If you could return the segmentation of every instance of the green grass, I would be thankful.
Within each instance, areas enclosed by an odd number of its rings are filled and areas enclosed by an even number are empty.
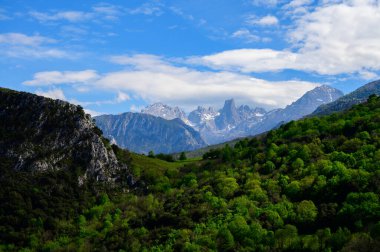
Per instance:
[[[139,177],[142,175],[151,174],[155,174],[158,176],[162,176],[169,171],[177,170],[185,165],[200,161],[202,158],[193,158],[185,160],[172,162],[168,162],[160,159],[155,158],[151,158],[147,156],[135,153],[131,153],[132,163],[132,170],[134,175]]]

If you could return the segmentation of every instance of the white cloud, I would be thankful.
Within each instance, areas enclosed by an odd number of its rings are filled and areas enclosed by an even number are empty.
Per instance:
[[[163,9],[162,11],[163,4],[158,1],[151,1],[153,2],[149,2],[145,3],[138,7],[133,9],[129,9],[129,13],[134,15],[137,14],[150,15],[159,16],[163,14]]]
[[[376,1],[345,1],[338,4],[328,3],[319,7],[314,10],[303,15],[297,19],[295,27],[288,33],[287,37],[293,48],[285,50],[261,49],[249,49],[233,50],[196,58],[192,58],[191,62],[197,62],[218,69],[225,69],[248,72],[280,71],[286,69],[291,69],[316,73],[324,75],[349,74],[356,74],[362,72],[372,72],[380,70],[380,4]]]
[[[57,41],[56,40],[49,38],[37,35],[29,36],[24,34],[18,33],[3,33],[5,34],[0,34],[0,44],[20,45],[33,46],[38,46],[45,43],[54,43]]]
[[[253,0],[250,2],[254,5],[259,6],[267,6],[272,7],[277,5],[280,1],[281,0]]]
[[[106,3],[102,3],[97,5],[96,4],[93,8],[93,11],[98,14],[101,15],[102,15],[103,18],[110,20],[114,20],[118,19],[121,14],[122,16],[122,9],[118,6],[113,5]]]
[[[173,13],[187,20],[193,21],[195,19],[194,16],[191,15],[184,12],[182,9],[175,7],[174,8],[173,6],[169,8]],[[202,23],[206,22],[208,22],[203,19],[202,18]]]
[[[296,8],[301,7],[307,5],[309,5],[313,3],[313,0],[292,0],[292,1],[284,6],[286,8]]]
[[[283,6],[282,9],[286,11],[286,14],[293,18],[293,19],[299,17],[297,16],[302,15],[308,12],[311,7],[310,5],[313,3],[313,0],[294,0],[289,3]]]
[[[297,55],[289,51],[278,51],[270,49],[240,49],[236,50],[231,50],[207,56],[190,58],[187,62],[197,64],[206,65],[213,68],[234,71],[240,71],[246,73],[255,72],[278,71],[285,69],[290,69],[294,68],[295,62],[297,59]]]
[[[234,32],[231,36],[233,38],[238,38],[243,39],[248,42],[256,42],[260,40],[260,37],[251,33],[248,29],[243,28]]]
[[[84,110],[86,114],[90,114],[92,117],[102,115],[100,114],[105,114],[103,113],[89,109],[85,109],[84,107]]]
[[[94,16],[92,15],[94,14],[80,11],[63,11],[51,13],[47,13],[35,11],[31,11],[30,13],[29,11],[30,17],[31,16],[41,22],[57,21],[62,20],[63,20],[71,22],[78,22],[90,19]]]
[[[4,50],[0,53],[1,54],[5,55],[6,57],[21,58],[27,59],[32,58],[40,59],[41,58],[64,58],[71,59],[77,57],[77,55],[73,53],[69,53],[63,50],[50,48],[45,48],[37,47],[39,48],[17,47],[9,47],[8,49]]]
[[[24,58],[74,58],[78,56],[76,53],[69,53],[64,50],[56,48],[51,48],[50,44],[58,42],[56,40],[38,35],[29,36],[21,33],[5,33],[0,35],[0,55],[7,57]]]
[[[363,79],[368,80],[372,80],[379,79],[380,77],[379,75],[373,72],[365,71],[361,71],[363,72],[359,72],[360,77]]]
[[[67,84],[88,83],[95,80],[99,77],[96,72],[97,71],[91,70],[85,70],[83,71],[67,71],[63,72],[57,71],[53,71],[39,72],[34,75],[34,79],[30,81],[23,82],[23,84],[31,86],[45,86],[59,84]]]
[[[120,103],[125,101],[130,100],[130,99],[129,95],[123,92],[119,91],[116,98],[116,102]]]
[[[7,20],[11,19],[8,15],[6,11],[6,10],[0,8],[0,21]]]
[[[269,15],[259,18],[255,16],[252,15],[247,18],[246,23],[250,25],[270,26],[278,25],[279,21],[276,16],[270,15]]]
[[[54,99],[66,100],[66,98],[63,91],[60,89],[52,89],[47,91],[37,90],[35,93],[38,95]]]
[[[149,55],[131,55],[114,57],[112,59],[119,63],[126,64],[127,68],[121,71],[106,73],[102,75],[94,74],[98,78],[90,83],[95,89],[102,90],[109,92],[121,92],[136,95],[147,102],[156,102],[161,101],[173,105],[181,104],[185,109],[190,110],[200,104],[209,105],[220,107],[220,102],[231,97],[235,98],[239,104],[247,104],[261,106],[268,108],[283,107],[292,102],[317,85],[316,83],[293,80],[289,81],[277,81],[273,82],[255,78],[247,75],[221,71],[223,72],[201,71],[185,67],[176,66],[164,59],[157,56]],[[59,84],[59,79],[61,83],[67,83],[62,76],[68,75],[63,72],[56,72],[53,79],[40,78],[41,74],[36,73],[33,80],[24,82],[25,84],[42,85],[49,83]],[[75,81],[71,80],[73,84],[81,81],[81,78]],[[46,77],[46,72],[41,75]],[[57,76],[61,76],[58,80]]]

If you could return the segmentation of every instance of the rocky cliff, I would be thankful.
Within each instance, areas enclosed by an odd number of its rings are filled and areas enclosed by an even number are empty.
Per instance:
[[[95,125],[90,116],[85,114],[82,108],[63,101],[50,99],[27,93],[14,91],[6,89],[0,89],[0,156],[3,168],[7,167],[19,171],[27,171],[32,173],[68,169],[75,170],[78,174],[78,179],[80,184],[87,180],[113,182],[128,171],[126,166],[119,163],[111,147],[106,145],[101,137],[101,132]]]

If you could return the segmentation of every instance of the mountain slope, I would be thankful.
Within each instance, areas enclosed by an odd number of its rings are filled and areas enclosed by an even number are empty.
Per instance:
[[[99,130],[95,126],[89,115],[85,115],[81,107],[58,100],[54,100],[27,93],[1,89],[0,94],[0,155],[3,166],[19,171],[42,172],[73,169],[79,169],[82,176],[78,179],[81,183],[87,179],[99,181],[114,181],[122,171],[126,171],[127,167],[119,164],[117,159],[112,149],[107,149],[102,141]]]
[[[277,109],[273,111],[268,112],[260,123],[254,126],[251,130],[251,135],[258,134],[272,129],[280,124],[293,120],[297,120],[311,113],[322,104],[330,103],[343,96],[343,94],[340,90],[324,85],[323,85],[305,93],[303,96],[296,101],[282,109]]]
[[[171,153],[192,150],[205,146],[204,142],[200,136],[199,133],[179,119],[170,120],[166,120],[162,118],[146,114],[136,113],[126,113],[119,115],[104,115],[95,117],[96,123],[102,130],[106,136],[115,141],[120,146],[139,153],[147,153],[152,150],[156,153]]]
[[[361,103],[366,101],[368,97],[372,94],[380,95],[380,80],[378,80],[367,84],[348,94],[329,104],[322,105],[315,110],[311,115],[325,115],[340,111],[343,111],[348,109],[354,105]]]

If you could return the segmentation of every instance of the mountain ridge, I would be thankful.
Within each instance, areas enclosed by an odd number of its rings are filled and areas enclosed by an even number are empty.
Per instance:
[[[348,109],[354,105],[365,102],[370,95],[375,94],[380,95],[380,79],[369,83],[362,86],[350,93],[341,97],[333,102],[328,104],[322,105],[315,110],[310,116],[317,115],[327,115],[336,112],[342,111]]]

